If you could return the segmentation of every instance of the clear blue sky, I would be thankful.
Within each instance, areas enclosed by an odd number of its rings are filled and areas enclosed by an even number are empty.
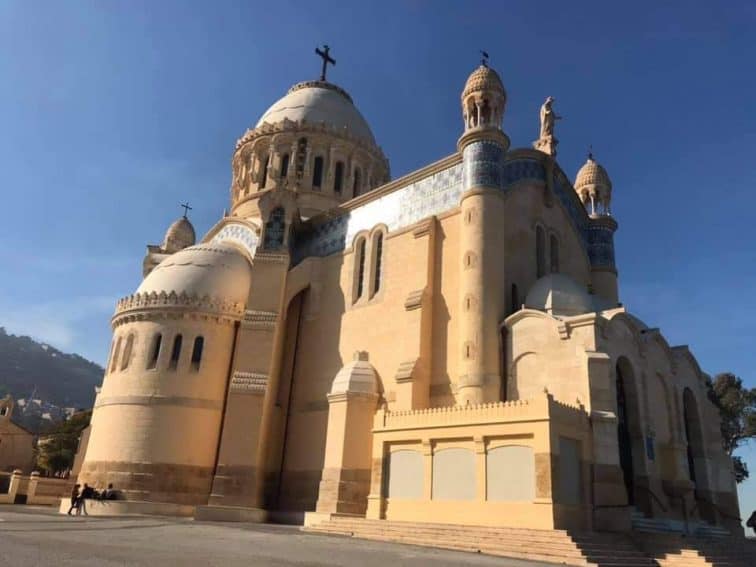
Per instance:
[[[756,203],[756,115],[752,100],[756,85],[756,4],[741,2],[578,2],[282,2],[101,1],[37,2],[0,1],[0,321],[10,332],[29,334],[102,363],[107,351],[113,302],[138,286],[145,243],[159,243],[167,226],[180,214],[179,201],[190,200],[193,220],[200,235],[218,219],[228,201],[230,158],[236,139],[294,82],[318,77],[314,46],[329,42],[337,64],[328,77],[351,92],[391,162],[394,178],[453,152],[462,125],[458,97],[466,77],[478,62],[477,49],[487,49],[510,94],[504,125],[515,147],[528,146],[538,133],[538,108],[547,94],[557,98],[559,162],[571,177],[583,162],[589,143],[613,179],[621,300],[650,326],[660,326],[671,344],[689,344],[706,372],[733,371],[755,386],[756,249],[752,238]],[[754,478],[745,489],[744,511],[756,508],[756,451],[746,451]]]

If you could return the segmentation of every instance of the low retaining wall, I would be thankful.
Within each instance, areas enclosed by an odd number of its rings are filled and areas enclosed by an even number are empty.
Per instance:
[[[11,474],[7,482],[7,491],[0,493],[0,504],[22,504],[55,506],[63,496],[70,492],[73,481],[66,479],[42,477],[37,471],[28,476],[24,475],[18,470]]]
[[[88,515],[97,516],[136,516],[147,515],[192,517],[195,512],[195,507],[191,505],[138,501],[120,500],[106,500],[86,499],[85,508]],[[70,496],[59,500],[59,510],[60,514],[66,514],[70,507]]]

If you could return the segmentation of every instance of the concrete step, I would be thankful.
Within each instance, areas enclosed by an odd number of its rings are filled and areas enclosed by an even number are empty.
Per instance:
[[[603,533],[597,537],[592,534],[569,534],[565,532],[553,532],[549,530],[526,530],[506,528],[466,526],[447,524],[428,524],[387,521],[383,520],[371,521],[366,521],[350,519],[335,518],[329,521],[329,525],[341,527],[346,530],[360,530],[372,525],[383,530],[410,531],[421,531],[425,533],[453,534],[471,534],[477,537],[485,536],[489,537],[519,539],[531,542],[543,541],[550,542],[563,542],[567,544],[605,545],[620,548],[635,549],[632,543],[623,538],[614,536],[604,537]]]
[[[529,544],[542,543],[574,547],[575,545],[585,548],[608,548],[619,551],[628,550],[637,550],[629,541],[611,541],[593,540],[588,537],[574,539],[569,537],[550,537],[547,531],[536,535],[528,535],[516,533],[505,533],[487,530],[466,530],[418,527],[408,528],[404,526],[396,526],[389,523],[382,525],[365,525],[342,522],[341,523],[329,522],[327,526],[332,529],[348,532],[363,532],[367,530],[377,530],[383,532],[405,533],[409,532],[443,536],[451,535],[455,537],[469,536],[470,537],[512,541],[518,541]]]
[[[524,528],[501,528],[497,527],[403,522],[335,517],[330,520],[304,529],[312,532],[344,535],[366,539],[435,547],[554,563],[585,566],[622,567],[650,567],[658,564],[636,548],[631,541],[618,535],[588,534],[571,534],[563,530],[536,530]]]
[[[517,540],[482,536],[478,537],[472,535],[464,536],[449,534],[444,535],[423,533],[418,531],[406,532],[373,529],[349,530],[327,526],[322,527],[316,526],[314,531],[352,535],[356,537],[381,537],[397,539],[409,536],[431,542],[443,541],[466,547],[493,548],[503,548],[525,550],[539,550],[551,555],[578,557],[588,557],[623,560],[630,558],[644,557],[643,554],[633,549],[618,549],[607,546],[577,546],[573,544],[534,542],[521,539]]]

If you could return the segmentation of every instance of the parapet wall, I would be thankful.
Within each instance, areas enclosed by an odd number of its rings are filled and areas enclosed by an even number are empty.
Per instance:
[[[474,405],[391,412],[380,409],[374,419],[371,492],[368,498],[367,518],[427,522],[440,522],[550,529],[558,528],[591,529],[589,497],[590,426],[584,408],[556,402],[551,395],[545,393],[535,399]]]

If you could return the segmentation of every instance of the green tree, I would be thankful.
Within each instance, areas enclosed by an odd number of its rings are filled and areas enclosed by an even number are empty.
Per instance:
[[[746,464],[741,457],[732,454],[740,446],[756,436],[756,388],[748,388],[744,387],[741,379],[732,373],[727,372],[718,374],[709,383],[709,398],[718,407],[721,418],[721,432],[725,451],[732,457],[735,471],[736,479],[738,483],[748,478],[749,472]]]
[[[91,418],[91,411],[85,411],[74,414],[70,419],[55,426],[41,438],[37,451],[37,468],[50,474],[58,473],[68,470],[72,467],[78,446],[79,439],[83,430],[88,426]]]

